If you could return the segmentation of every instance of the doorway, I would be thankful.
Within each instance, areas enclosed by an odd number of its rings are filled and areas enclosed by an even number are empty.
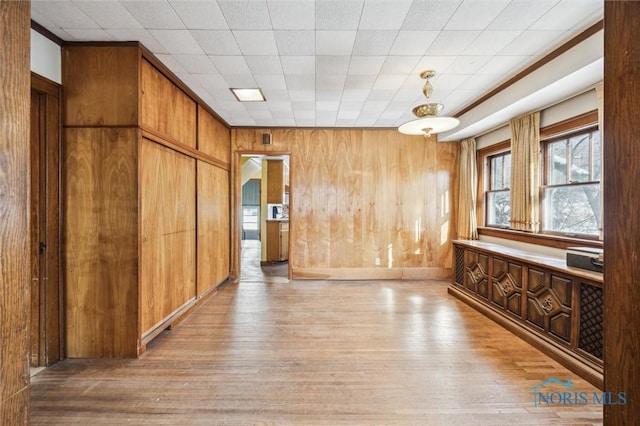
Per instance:
[[[60,248],[60,85],[32,73],[31,80],[30,136],[30,255],[31,259],[30,316],[29,332],[30,336],[30,364],[32,368],[48,366],[63,358],[61,309]]]
[[[289,155],[241,154],[239,163],[240,195],[238,208],[240,213],[239,232],[240,248],[240,278],[244,280],[257,279],[263,280],[267,277],[287,279],[289,275],[288,253],[289,239]]]

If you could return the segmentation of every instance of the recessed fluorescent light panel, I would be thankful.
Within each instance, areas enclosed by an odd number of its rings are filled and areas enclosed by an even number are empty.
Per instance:
[[[232,88],[230,89],[238,101],[243,102],[262,102],[266,101],[265,97],[260,88]]]

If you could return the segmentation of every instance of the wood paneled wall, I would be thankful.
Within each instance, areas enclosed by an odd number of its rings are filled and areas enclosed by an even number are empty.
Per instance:
[[[0,0],[0,79],[0,219],[0,293],[0,424],[5,425],[27,424],[29,405],[28,327],[30,266],[28,247],[29,241],[28,198],[30,87],[30,2]]]
[[[640,27],[640,1],[605,1],[604,28],[605,39],[604,54],[604,122],[603,126],[604,168],[604,202],[607,207],[604,216],[604,249],[606,256],[604,272],[604,381],[605,391],[614,393],[613,401],[619,401],[618,392],[626,392],[626,405],[604,405],[604,425],[638,425],[640,409],[640,296],[640,260],[638,244],[640,240],[640,186],[636,183],[640,175],[640,147],[637,138],[640,109],[637,96],[640,91]]]
[[[448,278],[452,262],[451,241],[455,231],[455,213],[452,209],[453,195],[457,193],[458,144],[436,143],[435,138],[405,136],[395,130],[289,129],[272,129],[273,145],[261,146],[261,134],[270,130],[234,129],[232,133],[232,150],[234,154],[234,197],[239,195],[239,153],[290,153],[290,250],[289,263],[293,278],[327,278],[346,279],[369,278]],[[239,227],[236,219],[233,224],[234,251],[237,251]],[[375,258],[380,258],[380,266],[375,265]]]

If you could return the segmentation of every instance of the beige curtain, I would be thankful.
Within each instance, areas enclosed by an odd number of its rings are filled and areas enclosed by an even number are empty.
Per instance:
[[[603,199],[604,179],[604,148],[603,150],[604,142],[604,134],[603,121],[604,113],[603,109],[604,101],[604,88],[602,83],[596,87],[598,115],[598,123],[600,138],[600,164],[601,168],[600,185],[600,216],[599,239],[603,240],[604,205]]]
[[[469,138],[461,142],[461,151],[459,167],[459,177],[458,230],[458,238],[463,239],[478,239],[476,210],[477,184],[476,143],[475,138]]]
[[[539,197],[540,175],[539,167],[540,147],[540,137],[539,132],[540,114],[538,112],[514,119],[510,121],[511,133],[511,156],[512,160],[511,171],[511,228],[531,232],[538,232],[539,226]]]

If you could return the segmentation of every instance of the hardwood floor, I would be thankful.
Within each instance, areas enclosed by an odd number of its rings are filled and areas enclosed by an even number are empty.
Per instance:
[[[172,330],[158,337],[139,360],[65,360],[31,379],[32,424],[70,424],[331,425],[602,425],[602,405],[534,407],[533,387],[550,378],[571,379],[572,391],[593,393],[597,389],[445,292],[447,283],[434,281],[397,282],[393,281],[335,282],[322,281],[260,282],[252,280],[225,285],[219,293]]]

